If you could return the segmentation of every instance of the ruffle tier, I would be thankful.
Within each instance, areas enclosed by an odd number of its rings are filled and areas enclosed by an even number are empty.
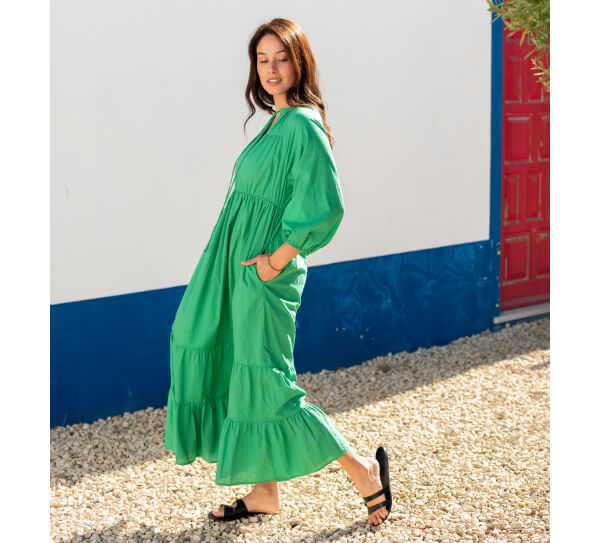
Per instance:
[[[171,383],[168,393],[164,449],[174,451],[176,465],[187,465],[194,461],[196,457],[201,457],[212,464],[217,461],[219,429],[223,426],[228,410],[229,381],[231,373],[231,360],[233,356],[233,344],[221,343],[208,348],[202,348],[179,344],[171,333],[170,339]],[[206,391],[215,391],[210,396]]]
[[[186,465],[192,463],[196,457],[201,457],[211,463],[217,462],[217,442],[216,437],[227,416],[227,394],[211,398],[207,398],[205,402],[195,404],[183,403],[178,404],[169,400],[167,406],[167,416],[164,448],[175,452],[175,464],[180,465]],[[169,399],[171,396],[171,391],[169,391]]]
[[[332,420],[316,406],[306,402],[302,396],[304,392],[279,369],[225,362],[232,353],[229,345],[202,350],[176,344],[171,337],[172,369],[176,370],[169,390],[164,448],[174,451],[176,465],[188,465],[199,456],[209,463],[217,463],[215,483],[224,486],[251,484],[269,481],[284,481],[316,472],[347,452],[349,444]],[[209,376],[220,394],[210,397],[199,392]]]
[[[316,472],[347,452],[349,444],[334,423],[318,407],[303,401],[302,406],[296,414],[285,418],[260,422],[252,422],[236,421],[226,418],[221,433],[218,454],[218,462],[215,480],[216,484],[226,486],[257,483],[271,481],[284,481]]]

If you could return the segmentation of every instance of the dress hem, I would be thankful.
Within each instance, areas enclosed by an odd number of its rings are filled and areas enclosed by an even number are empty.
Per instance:
[[[317,464],[316,468],[310,471],[304,471],[289,476],[281,475],[275,476],[274,478],[257,480],[251,481],[226,483],[215,480],[215,484],[222,486],[235,486],[247,484],[258,484],[271,481],[284,482],[296,478],[316,473],[332,462],[344,455],[349,450],[350,446],[349,443],[341,450],[344,452],[331,456],[324,462]],[[212,464],[217,462],[208,462]]]
[[[329,457],[324,462],[317,464],[316,468],[310,471],[304,471],[288,476],[278,475],[273,479],[267,479],[239,482],[234,482],[230,483],[220,482],[215,480],[215,484],[222,486],[234,486],[248,484],[260,484],[260,483],[273,481],[282,482],[307,475],[310,475],[319,471],[348,452],[350,445],[348,442],[347,446],[342,448],[340,453]],[[199,458],[204,462],[208,464],[217,464],[219,460],[208,460],[197,454],[193,459],[187,462],[181,461],[175,463],[175,465],[189,465]],[[175,452],[172,448],[165,447],[164,450]]]

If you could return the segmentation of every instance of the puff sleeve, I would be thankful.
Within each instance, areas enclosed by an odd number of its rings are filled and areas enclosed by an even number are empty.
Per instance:
[[[345,208],[336,166],[327,135],[321,123],[315,119],[303,118],[298,128],[292,166],[290,170],[289,179],[292,189],[292,195],[283,211],[282,220],[282,227],[285,241],[305,255],[311,254],[329,243],[335,234],[342,220]]]

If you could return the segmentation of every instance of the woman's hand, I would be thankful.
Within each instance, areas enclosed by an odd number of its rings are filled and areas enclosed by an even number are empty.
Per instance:
[[[273,279],[282,272],[281,271],[277,271],[269,264],[268,260],[269,254],[260,254],[250,259],[240,262],[244,265],[249,265],[256,264],[256,270],[259,277],[263,282],[267,282]]]

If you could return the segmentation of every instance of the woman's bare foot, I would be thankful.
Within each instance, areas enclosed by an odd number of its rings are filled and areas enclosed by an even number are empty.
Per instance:
[[[361,496],[368,496],[383,488],[380,479],[380,468],[379,463],[376,459],[370,458],[363,459],[368,463],[368,474],[364,479],[356,481],[355,483]],[[380,524],[387,515],[388,512],[386,507],[381,507],[368,516],[368,522],[371,524],[376,525]],[[371,506],[381,502],[385,501],[385,495],[383,494],[366,503],[367,506]]]
[[[280,499],[276,480],[269,482],[256,484],[248,494],[242,498],[249,512],[263,512],[271,514],[277,512],[280,508]],[[219,508],[212,511],[214,516],[224,517],[224,508],[221,504]],[[235,507],[235,502],[230,506]]]
[[[353,448],[349,448],[347,452],[337,460],[346,471],[356,486],[361,496],[369,496],[382,489],[379,471],[379,463],[375,458],[363,457],[354,452]],[[369,514],[367,521],[373,525],[377,525],[381,523],[388,512],[386,507],[382,507]],[[365,503],[369,506],[385,501],[385,495],[383,494]]]

